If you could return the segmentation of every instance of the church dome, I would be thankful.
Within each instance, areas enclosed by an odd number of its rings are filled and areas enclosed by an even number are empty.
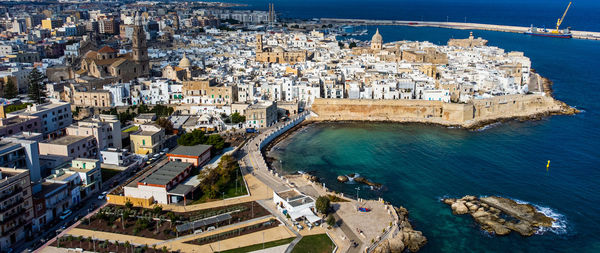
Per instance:
[[[374,43],[382,43],[383,41],[382,37],[379,32],[378,29],[377,29],[375,34],[373,36],[371,42]]]
[[[179,67],[183,68],[187,68],[191,67],[191,61],[187,58],[185,52],[183,56],[184,57],[180,60],[179,65]]]

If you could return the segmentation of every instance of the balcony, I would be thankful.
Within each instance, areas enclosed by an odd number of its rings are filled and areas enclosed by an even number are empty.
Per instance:
[[[11,191],[7,193],[2,194],[0,197],[0,202],[1,202],[9,198],[14,196],[15,192],[18,192],[22,190],[22,187],[18,185],[15,185]]]
[[[23,203],[23,199],[22,197],[18,197],[14,202],[5,206],[1,207],[0,208],[0,212],[3,212]]]
[[[25,225],[28,224],[25,219],[20,218],[16,223],[16,224],[9,229],[2,232],[2,236],[6,236],[11,234],[20,228],[21,228]]]
[[[5,222],[11,220],[16,217],[24,214],[21,212],[26,209],[22,208],[23,207],[18,207],[17,211],[12,214],[8,215],[2,215],[2,218],[0,218],[0,222]]]

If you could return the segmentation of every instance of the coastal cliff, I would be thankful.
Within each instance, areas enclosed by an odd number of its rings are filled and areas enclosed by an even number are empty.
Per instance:
[[[566,114],[568,115],[577,113],[577,110],[554,98],[547,94],[533,94],[529,95],[509,95],[477,100],[469,104],[449,103],[438,101],[412,100],[375,100],[353,99],[315,99],[311,109],[317,116],[310,119],[316,121],[383,121],[428,123],[449,126],[458,126],[471,129],[475,129],[493,123],[511,119],[528,120],[550,115]]]

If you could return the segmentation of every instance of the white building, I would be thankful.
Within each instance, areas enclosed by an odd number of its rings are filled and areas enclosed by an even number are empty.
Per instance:
[[[280,192],[273,192],[273,200],[276,205],[278,210],[285,214],[290,216],[292,220],[296,221],[299,219],[304,218],[310,222],[313,223],[319,222],[321,220],[314,212],[315,204],[315,200],[310,197],[305,195],[294,189],[291,189],[286,191]]]
[[[37,104],[31,105],[24,109],[7,114],[8,117],[21,115],[36,116],[41,119],[41,128],[44,135],[53,137],[61,134],[65,128],[72,124],[73,121],[70,103],[55,101],[51,101],[51,102],[39,105]]]

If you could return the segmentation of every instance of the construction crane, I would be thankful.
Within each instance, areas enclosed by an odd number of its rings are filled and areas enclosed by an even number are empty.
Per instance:
[[[572,3],[573,2],[569,2],[569,3],[564,13],[560,19],[559,18],[556,24],[556,30],[552,32],[554,33],[559,33],[559,28],[562,23],[563,22],[566,15]]]

